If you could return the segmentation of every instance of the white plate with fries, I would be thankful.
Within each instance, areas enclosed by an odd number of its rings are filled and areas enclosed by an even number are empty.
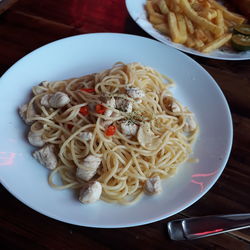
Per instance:
[[[185,52],[196,55],[209,58],[227,60],[246,60],[250,59],[250,51],[244,51],[240,52],[233,49],[230,44],[232,27],[236,24],[240,24],[247,21],[242,16],[228,11],[223,5],[213,0],[204,1],[192,0],[147,0],[126,0],[126,6],[131,16],[138,25],[149,34],[156,39],[170,46]]]

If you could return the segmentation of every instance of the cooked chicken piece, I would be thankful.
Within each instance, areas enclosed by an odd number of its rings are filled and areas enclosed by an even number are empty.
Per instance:
[[[76,176],[81,179],[85,181],[89,181],[96,173],[99,166],[101,162],[101,160],[100,158],[90,154],[83,160],[81,167],[78,167],[76,172]]]
[[[27,123],[26,120],[26,114],[28,106],[27,104],[22,105],[24,106],[19,107],[19,111],[18,109],[19,113],[19,114],[21,117],[25,122],[26,123]]]
[[[109,119],[105,120],[107,119],[101,119],[100,124],[102,127],[106,128],[114,122],[114,120]],[[113,112],[111,115],[111,117],[116,117],[120,115],[117,113],[117,112]]]
[[[146,148],[150,148],[152,149],[157,147],[159,143],[159,139],[158,138],[153,132],[151,129],[150,124],[149,122],[144,122],[139,128],[137,134],[137,139],[141,146],[145,147]]]
[[[179,106],[176,102],[173,101],[171,104],[171,111],[175,113],[181,112],[181,110]]]
[[[48,81],[42,81],[39,85],[32,87],[32,90],[35,95],[38,95],[43,93],[47,91],[49,89],[47,88],[49,83]]]
[[[92,182],[83,187],[80,191],[79,198],[80,202],[85,203],[83,204],[93,203],[100,199],[100,198],[102,191],[102,186],[100,182],[96,181],[95,181],[93,182]]]
[[[154,176],[156,177],[148,178],[146,181],[144,185],[144,191],[149,194],[156,194],[161,192],[162,190],[161,181],[159,176]]]
[[[45,80],[41,82],[40,81],[39,86],[42,86],[48,88],[50,83],[49,81]]]
[[[79,136],[81,139],[82,140],[87,142],[91,140],[93,136],[93,133],[91,132],[81,132],[79,135]]]
[[[131,121],[126,120],[126,121],[121,122],[121,125],[120,123],[122,133],[127,136],[132,136],[136,135],[136,134],[138,130],[138,125],[137,125]]]
[[[105,103],[106,105],[112,108],[115,108],[116,104],[115,98],[113,97],[109,98],[108,98]],[[106,109],[105,113],[104,114],[105,116],[110,117],[113,112],[111,109]]]
[[[52,108],[59,108],[64,106],[70,102],[70,99],[68,95],[62,92],[55,92],[57,93],[53,94],[49,100],[49,103]]]
[[[49,101],[52,96],[52,94],[46,94],[44,95],[43,95],[40,101],[40,103],[41,105],[46,107],[49,108],[50,106]]]
[[[59,108],[63,107],[70,102],[70,99],[68,95],[62,92],[57,92],[53,94],[48,94],[43,96],[41,99],[41,105],[42,105],[46,107]]]
[[[127,94],[131,97],[136,99],[137,98],[143,98],[145,95],[144,91],[136,87],[132,87],[134,88],[126,88]]]
[[[164,103],[167,109],[173,112],[174,113],[176,113],[181,112],[181,108],[175,100],[169,93],[165,93],[164,96]]]
[[[42,138],[42,131],[29,131],[28,136],[28,140],[30,143],[31,144],[34,146],[40,147],[44,146],[45,143]]]
[[[133,105],[132,107],[132,102],[129,100],[122,98],[116,98],[116,108],[124,112],[130,113],[131,111],[132,113]]]
[[[190,132],[194,131],[197,127],[197,125],[193,117],[191,116],[187,116],[185,119],[185,124],[183,128],[184,132]]]
[[[54,152],[54,145],[50,144],[49,144],[47,145],[46,145],[42,148],[38,150],[33,153],[33,157],[39,161],[42,165],[51,170],[56,168],[57,164],[57,158]]]
[[[19,108],[19,114],[26,124],[29,125],[33,123],[33,120],[32,122],[31,118],[36,116],[36,112],[34,107],[33,104],[29,106],[28,104],[25,104]]]

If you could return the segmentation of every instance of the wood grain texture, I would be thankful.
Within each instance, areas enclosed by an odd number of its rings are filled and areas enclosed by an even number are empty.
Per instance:
[[[60,222],[46,217],[29,208],[16,199],[0,185],[0,193],[1,201],[0,212],[0,249],[172,249],[182,250],[205,249],[220,249],[245,250],[250,249],[250,230],[243,230],[192,241],[175,242],[170,240],[166,231],[167,222],[174,219],[215,214],[236,213],[250,213],[250,207],[250,128],[250,61],[223,61],[191,56],[196,61],[202,65],[214,78],[227,98],[232,113],[234,129],[234,139],[232,151],[229,160],[223,173],[211,190],[197,202],[177,215],[148,225],[138,227],[119,229],[100,229],[81,227]],[[41,1],[25,0],[20,0],[15,5],[0,16],[0,74],[4,73],[9,67],[26,54],[43,45],[61,38],[83,33],[104,32],[117,32],[133,34],[150,37],[135,24],[126,11],[124,0],[67,0],[55,1],[45,0]]]

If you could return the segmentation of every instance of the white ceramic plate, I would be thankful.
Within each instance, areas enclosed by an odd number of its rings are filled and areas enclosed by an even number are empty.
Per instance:
[[[216,59],[229,60],[246,60],[250,59],[250,51],[242,52],[238,52],[231,50],[219,49],[212,52],[208,54],[200,52],[182,45],[181,44],[173,43],[170,38],[164,35],[157,31],[147,19],[146,11],[145,10],[145,6],[146,0],[126,0],[126,4],[128,11],[130,15],[137,24],[145,31],[153,37],[158,40],[170,46],[185,52],[199,56]]]
[[[229,156],[232,140],[232,123],[229,108],[223,95],[216,83],[206,71],[194,61],[184,54],[157,41],[133,35],[100,33],[70,37],[51,43],[32,52],[13,65],[2,77],[0,81],[0,110],[1,118],[0,129],[1,133],[0,148],[0,179],[5,188],[18,199],[33,209],[52,218],[72,224],[94,227],[112,228],[133,226],[145,224],[163,219],[179,212],[194,203],[210,189],[222,172]],[[175,176],[163,182],[164,192],[158,196],[150,197],[146,196],[136,204],[129,206],[110,204],[100,201],[90,205],[83,205],[76,198],[71,190],[59,191],[51,188],[47,182],[48,170],[41,166],[30,154],[35,149],[28,144],[25,136],[27,129],[17,113],[17,107],[26,102],[30,96],[31,87],[44,80],[55,80],[75,77],[103,70],[109,68],[117,61],[122,61],[126,63],[137,62],[150,66],[167,75],[176,81],[177,86],[172,89],[175,96],[196,114],[201,130],[199,138],[194,148],[194,156],[200,159],[199,164],[183,164]]]

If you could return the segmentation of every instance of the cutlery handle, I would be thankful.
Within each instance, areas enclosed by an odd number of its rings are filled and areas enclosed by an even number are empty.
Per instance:
[[[237,214],[223,215],[207,216],[190,218],[172,221],[168,223],[168,230],[171,240],[190,240],[214,235],[240,229],[249,228],[250,226],[250,216],[249,212],[244,214]]]

